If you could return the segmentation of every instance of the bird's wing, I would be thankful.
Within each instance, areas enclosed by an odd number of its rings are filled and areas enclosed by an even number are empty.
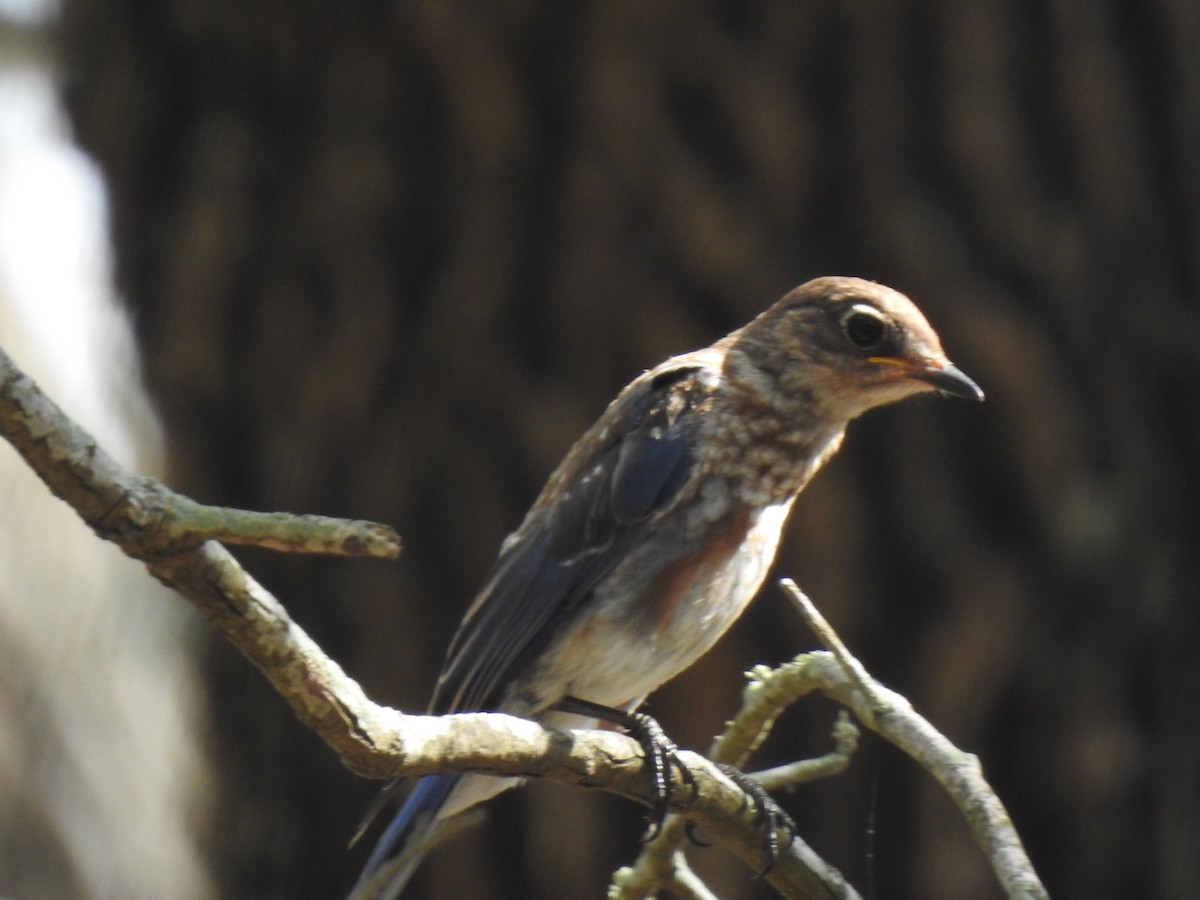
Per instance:
[[[711,390],[714,373],[699,364],[682,364],[657,369],[629,387],[571,452],[516,535],[509,540],[451,644],[431,705],[431,713],[494,709],[507,685],[540,653],[598,583],[621,562],[646,525],[656,514],[670,507],[694,473],[694,447],[699,415]]]

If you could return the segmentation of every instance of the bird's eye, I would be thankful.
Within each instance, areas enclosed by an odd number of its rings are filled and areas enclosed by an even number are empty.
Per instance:
[[[859,307],[848,313],[842,320],[842,328],[847,339],[856,347],[864,350],[868,350],[878,347],[884,340],[887,335],[888,329],[887,322],[878,313]]]

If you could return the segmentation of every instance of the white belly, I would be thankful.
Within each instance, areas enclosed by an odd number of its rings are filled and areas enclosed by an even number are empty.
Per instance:
[[[530,686],[541,697],[573,696],[611,707],[634,707],[656,688],[691,665],[717,642],[758,592],[775,556],[781,530],[791,506],[792,500],[762,509],[752,520],[744,539],[727,558],[699,568],[668,615],[658,616],[648,602],[645,608],[632,608],[631,596],[637,597],[637,591],[623,590],[621,595],[606,600],[602,594],[597,595],[598,614],[575,625],[552,645]]]

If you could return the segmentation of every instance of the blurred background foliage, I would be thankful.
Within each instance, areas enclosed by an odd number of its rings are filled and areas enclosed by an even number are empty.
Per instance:
[[[628,379],[670,354],[710,343],[800,282],[820,274],[860,274],[910,293],[937,327],[952,358],[989,393],[984,406],[920,400],[852,425],[846,448],[799,502],[776,571],[797,578],[871,670],[983,761],[1054,897],[1200,896],[1200,725],[1194,712],[1200,695],[1200,343],[1200,7],[1188,2],[669,2],[322,3],[269,0],[63,0],[59,33],[64,95],[76,138],[107,178],[118,287],[133,315],[150,392],[164,421],[172,485],[206,502],[377,519],[397,526],[407,544],[399,564],[239,554],[329,652],[381,702],[422,710],[449,638],[496,550],[565,450]],[[215,797],[200,827],[220,897],[332,898],[349,887],[366,851],[344,845],[376,787],[349,776],[234,652],[212,637],[204,651]],[[1000,896],[957,813],[913,764],[869,739],[848,775],[785,800],[808,840],[862,889],[901,899]],[[641,811],[611,798],[537,784],[494,802],[487,823],[433,856],[414,885],[413,897],[600,897],[610,871],[636,853]],[[814,643],[777,591],[769,588],[717,649],[648,705],[680,744],[702,748],[732,712],[748,666],[781,661]],[[833,708],[814,700],[788,714],[761,762],[825,752]],[[770,896],[716,848],[693,855],[722,898]]]

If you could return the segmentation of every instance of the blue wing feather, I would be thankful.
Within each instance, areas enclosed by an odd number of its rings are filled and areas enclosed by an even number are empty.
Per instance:
[[[527,519],[516,539],[507,543],[484,588],[451,645],[430,710],[436,712],[494,709],[507,685],[541,652],[602,578],[621,562],[649,519],[671,504],[691,475],[694,465],[695,409],[707,391],[692,366],[667,371],[641,386],[641,390],[626,398],[623,410],[609,410],[619,418],[606,443],[595,448],[576,465],[577,473],[556,498]]]
[[[688,443],[678,435],[660,436],[638,432],[628,437],[623,443],[618,456],[609,493],[609,509],[613,522],[629,524],[645,519],[675,495],[691,470]]]

